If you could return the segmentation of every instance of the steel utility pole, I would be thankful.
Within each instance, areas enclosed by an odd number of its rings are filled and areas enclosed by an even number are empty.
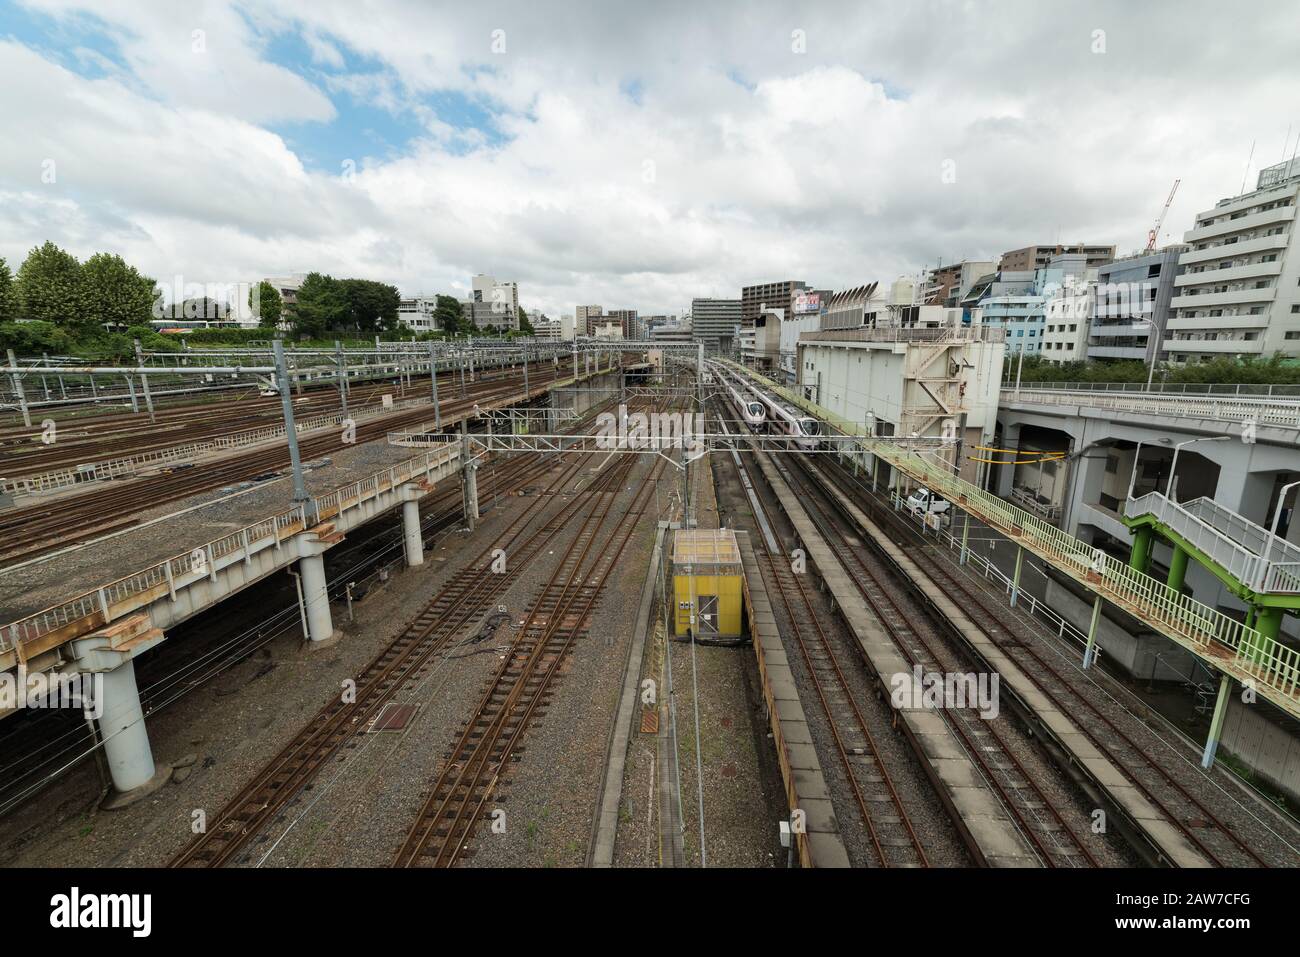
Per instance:
[[[150,388],[147,375],[141,375],[142,385],[147,409],[151,424],[156,421]],[[138,367],[143,368],[144,364],[141,341],[137,338],[133,340]]]
[[[273,341],[273,351],[278,390],[281,396],[283,413],[286,429],[286,438],[290,453],[294,493],[294,502],[305,503],[310,499],[306,489],[298,445],[291,398],[290,386],[282,340],[276,337]]]
[[[339,377],[339,392],[342,414],[344,419],[348,418],[348,411],[345,358],[340,340],[335,340],[335,346],[337,373]]]
[[[18,400],[25,426],[31,428],[32,422],[21,378],[21,373],[14,371],[11,375],[12,384]],[[18,365],[14,350],[8,348],[7,355],[10,368],[17,370]]]
[[[435,415],[435,429],[441,431],[441,420],[439,402],[437,378],[436,365],[436,354],[433,342],[429,342],[429,347],[431,370],[431,380],[432,398]]]

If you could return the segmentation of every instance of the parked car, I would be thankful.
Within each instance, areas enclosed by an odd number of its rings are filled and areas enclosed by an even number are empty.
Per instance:
[[[950,503],[941,496],[923,487],[918,487],[906,500],[906,504],[909,511],[914,514],[943,514],[950,508]]]

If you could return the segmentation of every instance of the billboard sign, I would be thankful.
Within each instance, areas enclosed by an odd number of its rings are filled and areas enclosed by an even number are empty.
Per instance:
[[[793,312],[796,314],[806,314],[819,312],[821,308],[820,298],[820,294],[815,292],[800,292],[796,294],[793,303]]]

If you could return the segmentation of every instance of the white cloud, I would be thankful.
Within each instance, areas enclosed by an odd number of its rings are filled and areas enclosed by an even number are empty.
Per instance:
[[[1128,249],[1142,242],[1175,176],[1184,181],[1166,228],[1177,238],[1195,213],[1238,188],[1251,141],[1259,139],[1254,168],[1277,159],[1300,87],[1300,70],[1290,49],[1300,14],[1284,5],[1244,19],[1213,7],[1104,4],[1067,12],[1045,4],[978,4],[820,5],[793,15],[783,5],[661,5],[604,11],[525,4],[448,14],[423,4],[322,1],[288,14],[266,3],[97,7],[128,63],[125,73],[87,81],[17,43],[0,43],[0,86],[15,95],[4,124],[16,148],[0,154],[0,197],[19,212],[0,229],[0,253],[15,259],[47,237],[87,252],[116,247],[155,275],[224,280],[314,268],[391,280],[409,292],[463,289],[474,271],[519,279],[524,303],[555,313],[587,301],[654,312],[679,309],[694,295],[736,295],[745,282],[795,277],[833,288],[893,276],[942,258],[985,257],[1034,241],[1105,241]],[[422,135],[399,149],[353,129],[359,168],[353,184],[308,169],[267,123],[288,118],[308,126],[337,116],[324,90],[414,120]],[[269,34],[301,33],[311,80],[266,60]],[[499,138],[460,126],[457,103],[490,108]],[[188,38],[197,23],[206,31],[208,58],[194,61]],[[58,186],[39,183],[43,157],[59,158]],[[82,5],[70,0],[43,0],[38,6],[66,13]],[[1107,53],[1091,53],[1092,30],[1106,29]],[[791,52],[790,32],[805,30],[807,54]],[[507,53],[491,53],[492,30],[505,29]],[[346,73],[344,48],[367,66]],[[945,161],[953,163],[955,183],[940,178]]]

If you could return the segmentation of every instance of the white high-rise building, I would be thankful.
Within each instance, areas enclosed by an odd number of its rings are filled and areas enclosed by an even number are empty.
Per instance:
[[[579,305],[575,307],[575,314],[574,318],[576,334],[582,336],[589,336],[593,334],[593,328],[597,320],[603,316],[603,306],[594,304],[592,305]]]
[[[1198,214],[1193,228],[1183,238],[1192,248],[1182,253],[1162,349],[1162,357],[1175,362],[1199,361],[1220,356],[1252,356],[1266,358],[1277,352],[1300,357],[1300,247],[1295,240],[1295,216],[1300,187],[1300,158],[1259,171],[1256,190],[1220,201],[1214,209]]]
[[[1095,296],[1090,282],[1074,276],[1067,276],[1061,285],[1053,287],[1046,300],[1041,350],[1042,358],[1055,362],[1065,362],[1085,359]]]
[[[504,312],[508,309],[511,316],[517,317],[519,306],[518,284],[512,281],[503,282],[490,275],[478,274],[472,278],[472,301],[491,304],[500,308],[496,311]]]

